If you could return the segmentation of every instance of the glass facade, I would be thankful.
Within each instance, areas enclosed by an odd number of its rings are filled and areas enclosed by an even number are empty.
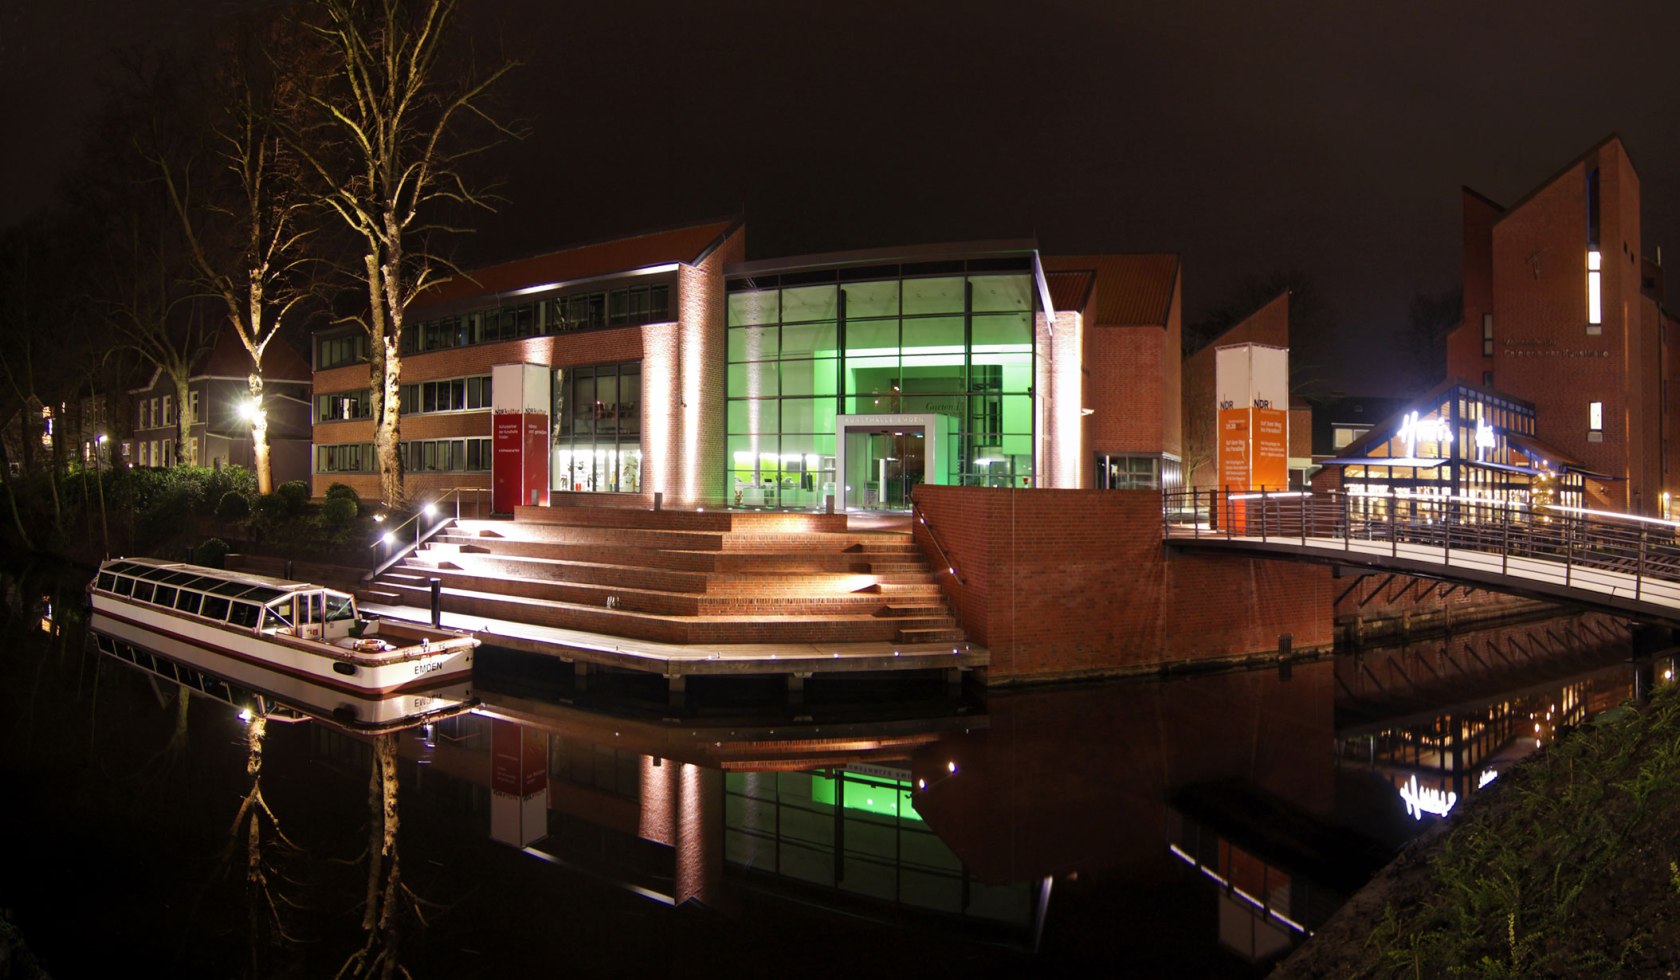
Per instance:
[[[553,488],[562,491],[639,493],[642,483],[641,417],[642,401],[642,363],[626,363],[562,368],[555,371],[554,430]]]
[[[902,504],[914,483],[1016,485],[1033,472],[1034,316],[1038,308],[1030,257],[1014,259],[826,271],[732,279],[727,286],[727,495],[737,503],[794,508],[820,508],[826,495],[837,492],[836,455],[855,456],[838,447],[840,416],[938,416],[942,421],[923,436],[944,441],[935,454],[882,452],[879,469],[852,461],[844,484],[870,483],[876,504]],[[923,458],[937,458],[939,472],[915,472]],[[903,429],[883,420],[880,433],[903,438]]]
[[[1364,442],[1350,446],[1345,454],[1344,485],[1350,494],[1368,498],[1374,508],[1382,505],[1381,497],[1430,497],[1542,506],[1551,503],[1580,506],[1583,476],[1534,439],[1535,413],[1533,406],[1471,387],[1455,386],[1415,404]]]

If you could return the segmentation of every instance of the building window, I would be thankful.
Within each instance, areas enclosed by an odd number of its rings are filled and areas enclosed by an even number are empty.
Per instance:
[[[149,401],[142,399],[139,403],[139,417],[138,428],[143,429],[151,428],[151,420],[150,405]]]
[[[164,426],[170,426],[174,424],[173,395],[164,395],[162,399],[162,420],[161,424]]]
[[[1494,352],[1493,317],[1491,313],[1484,313],[1482,319],[1482,351],[1484,357],[1492,356]]]
[[[159,427],[163,426],[161,413],[159,407],[159,401],[156,397],[149,400],[150,406],[150,413],[151,423],[153,427]]]
[[[149,444],[149,465],[156,467],[161,465],[160,443],[153,439]]]
[[[317,371],[358,363],[366,360],[368,355],[367,336],[361,333],[319,338],[317,344]]]
[[[1161,485],[1161,459],[1157,456],[1096,454],[1096,485],[1098,489],[1130,490],[1135,489],[1159,489]]]
[[[641,489],[641,404],[642,382],[640,361],[559,369],[555,386],[553,487],[562,491],[638,493]]]
[[[198,424],[201,420],[199,413],[199,393],[196,389],[189,392],[188,411],[188,418],[189,424]]]
[[[422,382],[402,386],[400,408],[403,414],[417,414],[487,409],[491,406],[491,378],[487,375]]]
[[[170,467],[174,465],[174,441],[166,439],[162,443],[162,465],[165,467]]]
[[[1602,441],[1603,425],[1603,403],[1599,401],[1593,401],[1589,403],[1588,422],[1588,441]]]
[[[482,472],[491,469],[491,438],[420,440],[401,443],[401,451],[405,469],[409,472]]]
[[[1602,321],[1601,271],[1602,259],[1601,253],[1595,248],[1587,251],[1587,322],[1589,326],[1588,333],[1600,333]]]
[[[376,459],[372,444],[359,444],[320,445],[316,447],[317,462],[316,471],[320,473],[361,472],[377,472]]]
[[[1484,371],[1482,375],[1482,385],[1489,388],[1493,387],[1494,372],[1490,371]]]
[[[327,422],[368,418],[372,416],[370,391],[365,388],[354,391],[325,394],[316,396],[316,422]]]

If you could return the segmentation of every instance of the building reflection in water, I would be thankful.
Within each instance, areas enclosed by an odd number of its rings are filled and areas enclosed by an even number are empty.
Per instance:
[[[1628,666],[1626,632],[1573,620],[1462,634],[1431,644],[1353,653],[1283,671],[1265,670],[992,695],[984,705],[943,695],[883,703],[720,706],[667,718],[665,706],[613,702],[563,686],[482,676],[447,709],[391,723],[409,797],[465,814],[465,831],[667,906],[697,902],[728,912],[786,901],[1043,952],[1045,964],[1125,963],[1142,973],[1240,974],[1279,955],[1328,918],[1423,820],[1449,811],[1517,758],[1637,691],[1638,679],[1673,671],[1673,662]],[[326,723],[309,727],[315,758],[365,767],[371,738],[328,699],[292,709]],[[105,645],[102,651],[158,673],[166,660]],[[172,678],[216,694],[215,680],[174,664]],[[239,685],[223,681],[228,704],[240,704]],[[285,717],[284,699],[264,704],[271,717]]]

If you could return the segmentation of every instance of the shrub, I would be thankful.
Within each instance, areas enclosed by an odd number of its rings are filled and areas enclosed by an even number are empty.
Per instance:
[[[220,538],[212,537],[201,543],[195,551],[194,560],[197,564],[215,568],[220,568],[224,567],[226,557],[230,550],[228,543]]]
[[[276,488],[275,494],[283,500],[287,514],[294,516],[301,514],[305,509],[309,499],[309,488],[302,480],[294,480],[285,482]]]
[[[289,506],[286,500],[277,493],[254,497],[250,503],[251,523],[265,529],[274,527],[287,518],[289,511]]]
[[[323,527],[333,531],[342,531],[348,528],[356,518],[359,509],[357,501],[340,496],[336,497],[329,495],[320,509],[320,521]]]
[[[225,520],[241,520],[250,516],[251,509],[249,500],[245,494],[237,490],[228,490],[220,499],[215,512],[217,516]]]
[[[228,491],[237,491],[249,497],[257,491],[255,475],[252,471],[240,466],[223,466],[206,470],[205,491],[207,501],[219,503]]]
[[[343,483],[333,482],[325,492],[325,498],[329,500],[334,499],[347,499],[359,506],[360,502],[359,494],[351,487]]]

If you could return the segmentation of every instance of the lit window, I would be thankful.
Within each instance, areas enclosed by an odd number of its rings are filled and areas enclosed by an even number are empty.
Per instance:
[[[162,402],[162,425],[169,426],[174,424],[173,400],[173,396],[164,394]]]
[[[1587,251],[1587,289],[1588,325],[1600,325],[1602,321],[1601,294],[1601,254],[1597,249]]]
[[[199,393],[197,390],[189,391],[188,413],[189,417],[189,423],[196,424],[200,421],[199,412]]]
[[[1603,404],[1599,401],[1594,401],[1589,403],[1589,432],[1600,433],[1603,429]]]

